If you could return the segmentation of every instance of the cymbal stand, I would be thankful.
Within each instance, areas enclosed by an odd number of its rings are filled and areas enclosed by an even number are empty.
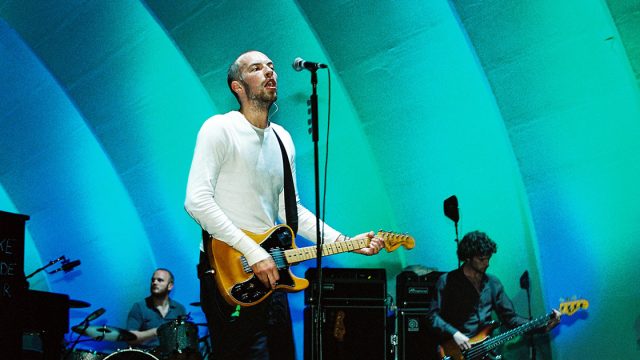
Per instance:
[[[207,331],[207,334],[203,336],[198,339],[198,343],[203,343],[204,345],[204,349],[200,349],[200,353],[202,357],[202,360],[209,360],[209,359],[211,352],[211,346],[209,340],[209,335]]]
[[[83,326],[76,339],[72,344],[71,346],[66,352],[63,358],[63,360],[67,360],[79,342],[82,335],[87,329],[90,323],[89,318],[92,315],[90,314],[79,324],[77,326],[83,325]]]

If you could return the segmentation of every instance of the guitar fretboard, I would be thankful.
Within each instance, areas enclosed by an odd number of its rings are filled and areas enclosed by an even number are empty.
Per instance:
[[[328,243],[322,246],[322,256],[324,256],[342,253],[360,249],[369,246],[370,239],[362,238],[364,239],[354,239],[345,241]],[[315,245],[307,247],[285,250],[284,252],[287,262],[291,264],[311,259],[316,258],[317,253]]]
[[[550,320],[554,313],[550,313],[539,317],[515,328],[511,330],[497,336],[486,341],[484,345],[490,350],[505,342],[514,338],[515,337],[530,331],[539,327],[545,324]]]

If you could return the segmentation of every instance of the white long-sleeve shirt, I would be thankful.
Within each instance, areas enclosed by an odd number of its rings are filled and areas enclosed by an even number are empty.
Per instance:
[[[267,258],[269,254],[239,229],[262,233],[274,226],[278,220],[285,222],[284,187],[284,177],[281,151],[274,130],[279,135],[286,149],[294,180],[296,184],[295,155],[295,148],[290,135],[282,126],[272,123],[265,129],[254,127],[239,111],[232,111],[226,114],[214,116],[205,121],[198,134],[187,185],[185,208],[201,227],[215,238],[225,242],[244,255],[250,265]],[[308,239],[316,241],[316,216],[300,204],[296,186],[296,196],[299,228],[298,233]],[[339,233],[328,225],[324,225],[324,241],[328,243],[336,240]]]

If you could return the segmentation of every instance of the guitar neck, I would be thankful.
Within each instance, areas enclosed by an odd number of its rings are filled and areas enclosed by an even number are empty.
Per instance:
[[[504,333],[489,339],[483,343],[487,350],[490,350],[500,345],[505,342],[514,338],[522,334],[537,328],[547,323],[554,315],[553,312],[546,315],[541,316],[515,328]]]
[[[328,243],[322,245],[322,256],[333,255],[341,253],[348,252],[368,247],[371,239],[365,238],[360,239],[353,239],[345,241]],[[317,251],[316,246],[309,246],[307,247],[297,248],[286,250],[284,252],[286,260],[289,264],[292,264],[315,258],[317,257]]]

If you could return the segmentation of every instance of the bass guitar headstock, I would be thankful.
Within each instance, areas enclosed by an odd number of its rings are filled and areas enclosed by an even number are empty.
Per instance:
[[[589,302],[584,299],[573,299],[575,300],[563,301],[559,306],[559,313],[570,316],[581,310],[587,310],[589,306]]]

